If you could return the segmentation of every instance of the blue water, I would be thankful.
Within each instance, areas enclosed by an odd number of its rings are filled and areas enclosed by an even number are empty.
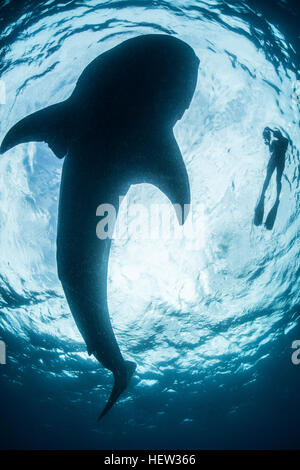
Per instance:
[[[197,88],[190,109],[176,126],[175,133],[189,173],[193,206],[199,232],[194,241],[183,235],[181,240],[145,240],[130,236],[113,241],[109,268],[109,307],[114,328],[124,356],[137,362],[137,372],[126,393],[99,426],[95,422],[111,389],[111,375],[86,353],[85,345],[74,323],[57,277],[55,259],[55,244],[58,196],[62,164],[43,143],[21,144],[0,158],[0,337],[7,345],[7,364],[0,366],[0,448],[95,448],[99,449],[162,448],[174,449],[237,448],[300,448],[300,366],[292,363],[292,342],[300,339],[299,276],[299,199],[300,99],[297,87],[299,18],[294,3],[275,1],[162,0],[62,1],[19,2],[6,0],[0,6],[1,84],[7,89],[0,108],[0,138],[24,115],[67,98],[84,67],[96,56],[127,38],[146,33],[165,33],[175,35],[191,45],[201,60]],[[269,154],[261,136],[266,125],[279,128],[290,140],[278,213],[273,231],[253,225],[254,210],[263,184]],[[168,202],[161,193],[148,184],[131,187],[127,202]],[[272,206],[277,189],[273,180],[266,198],[266,210]]]

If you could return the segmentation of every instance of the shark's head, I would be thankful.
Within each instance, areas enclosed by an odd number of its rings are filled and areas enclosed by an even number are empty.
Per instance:
[[[113,132],[125,126],[128,133],[129,127],[144,126],[145,122],[158,127],[173,126],[182,116],[184,112],[189,106],[196,86],[199,60],[191,47],[181,40],[172,36],[157,34],[150,34],[136,37],[128,40],[102,54],[87,67],[78,80],[77,85],[70,99],[74,104],[78,103],[81,111],[95,113],[99,127],[111,125]],[[98,120],[100,113],[105,119]]]
[[[192,48],[183,41],[172,36],[159,34],[150,34],[136,37],[125,41],[101,55],[88,65],[80,77],[69,101],[75,112],[71,114],[77,117],[79,130],[76,136],[86,132],[92,140],[105,141],[107,148],[115,147],[117,173],[122,174],[125,180],[130,183],[147,182],[154,184],[165,194],[173,204],[177,204],[182,208],[190,205],[190,192],[188,176],[181,154],[172,131],[175,124],[181,118],[191,102],[197,82],[199,60]],[[131,159],[131,155],[138,155],[139,161]]]
[[[134,77],[135,88],[139,90],[138,97],[138,104],[143,106],[147,118],[152,115],[161,125],[167,124],[173,126],[182,116],[185,111],[190,105],[196,86],[199,62],[198,58],[191,47],[184,42],[174,37],[165,35],[148,35],[137,38],[140,41],[136,45],[137,54],[133,62],[132,76]],[[139,73],[135,73],[138,69]]]

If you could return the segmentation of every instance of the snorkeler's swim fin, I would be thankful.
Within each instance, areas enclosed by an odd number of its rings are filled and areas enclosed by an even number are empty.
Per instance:
[[[254,220],[254,224],[257,226],[261,225],[263,220],[264,212],[264,202],[265,201],[261,200],[256,207],[255,211]]]
[[[279,205],[279,200],[277,200],[272,208],[269,213],[266,219],[265,224],[266,229],[271,230],[272,230],[274,225],[277,214],[278,209]]]
[[[104,409],[98,418],[98,422],[104,417],[113,406],[116,402],[121,394],[125,391],[132,376],[136,368],[136,364],[131,361],[125,361],[126,369],[120,373],[114,373],[114,383],[112,391],[108,401]]]

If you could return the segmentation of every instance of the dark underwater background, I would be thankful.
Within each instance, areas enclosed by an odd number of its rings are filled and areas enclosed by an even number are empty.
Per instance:
[[[75,1],[0,1],[0,78],[6,89],[6,99],[0,105],[0,140],[12,125],[25,115],[68,97],[84,67],[99,54],[128,38],[146,33],[166,33],[181,38],[193,47],[200,60],[197,88],[190,108],[174,130],[189,173],[194,214],[199,231],[194,239],[150,241],[131,237],[114,240],[109,266],[109,305],[113,325],[124,356],[137,362],[137,371],[128,389],[116,405],[99,425],[95,422],[111,389],[112,377],[88,353],[70,313],[57,276],[55,259],[58,192],[62,165],[45,144],[33,143],[18,146],[0,157],[0,337],[7,345],[7,363],[0,366],[0,449],[156,449],[300,448],[300,366],[292,363],[292,342],[300,340],[299,321],[299,131],[300,91],[296,81],[299,73],[299,7],[296,2],[277,1],[163,0]],[[263,184],[269,153],[262,139],[264,126],[277,127],[290,139],[278,215],[272,232],[253,224],[254,209]],[[168,202],[159,191],[148,185],[131,187],[127,197],[129,202]],[[274,178],[266,197],[266,210],[271,207],[277,192]]]

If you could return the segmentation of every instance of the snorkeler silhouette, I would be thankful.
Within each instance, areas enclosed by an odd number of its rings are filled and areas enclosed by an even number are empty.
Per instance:
[[[269,146],[271,157],[268,164],[266,177],[263,186],[260,198],[255,210],[254,223],[257,227],[262,224],[264,213],[264,199],[266,191],[270,183],[271,178],[274,171],[277,170],[276,179],[276,183],[277,193],[275,202],[266,219],[265,226],[269,231],[273,228],[276,217],[279,204],[282,185],[281,181],[285,165],[285,156],[288,145],[288,139],[282,135],[282,133],[277,129],[273,130],[268,127],[266,127],[263,132],[264,143]]]
[[[182,41],[168,35],[152,34],[129,39],[99,56],[87,66],[81,75],[71,96],[63,102],[48,107],[21,120],[8,132],[1,145],[1,154],[20,143],[32,141],[45,141],[59,159],[65,157],[62,173],[58,219],[57,254],[58,273],[72,314],[86,344],[89,354],[93,354],[102,365],[113,373],[114,383],[111,395],[99,419],[103,417],[126,388],[135,370],[135,363],[123,359],[110,322],[107,300],[107,273],[111,239],[100,240],[96,235],[96,208],[103,203],[112,204],[117,212],[119,208],[119,196],[127,193],[130,185],[144,182],[154,184],[175,204],[182,206],[190,203],[190,192],[188,176],[182,157],[173,133],[173,127],[190,105],[196,86],[199,61],[192,48]]]

